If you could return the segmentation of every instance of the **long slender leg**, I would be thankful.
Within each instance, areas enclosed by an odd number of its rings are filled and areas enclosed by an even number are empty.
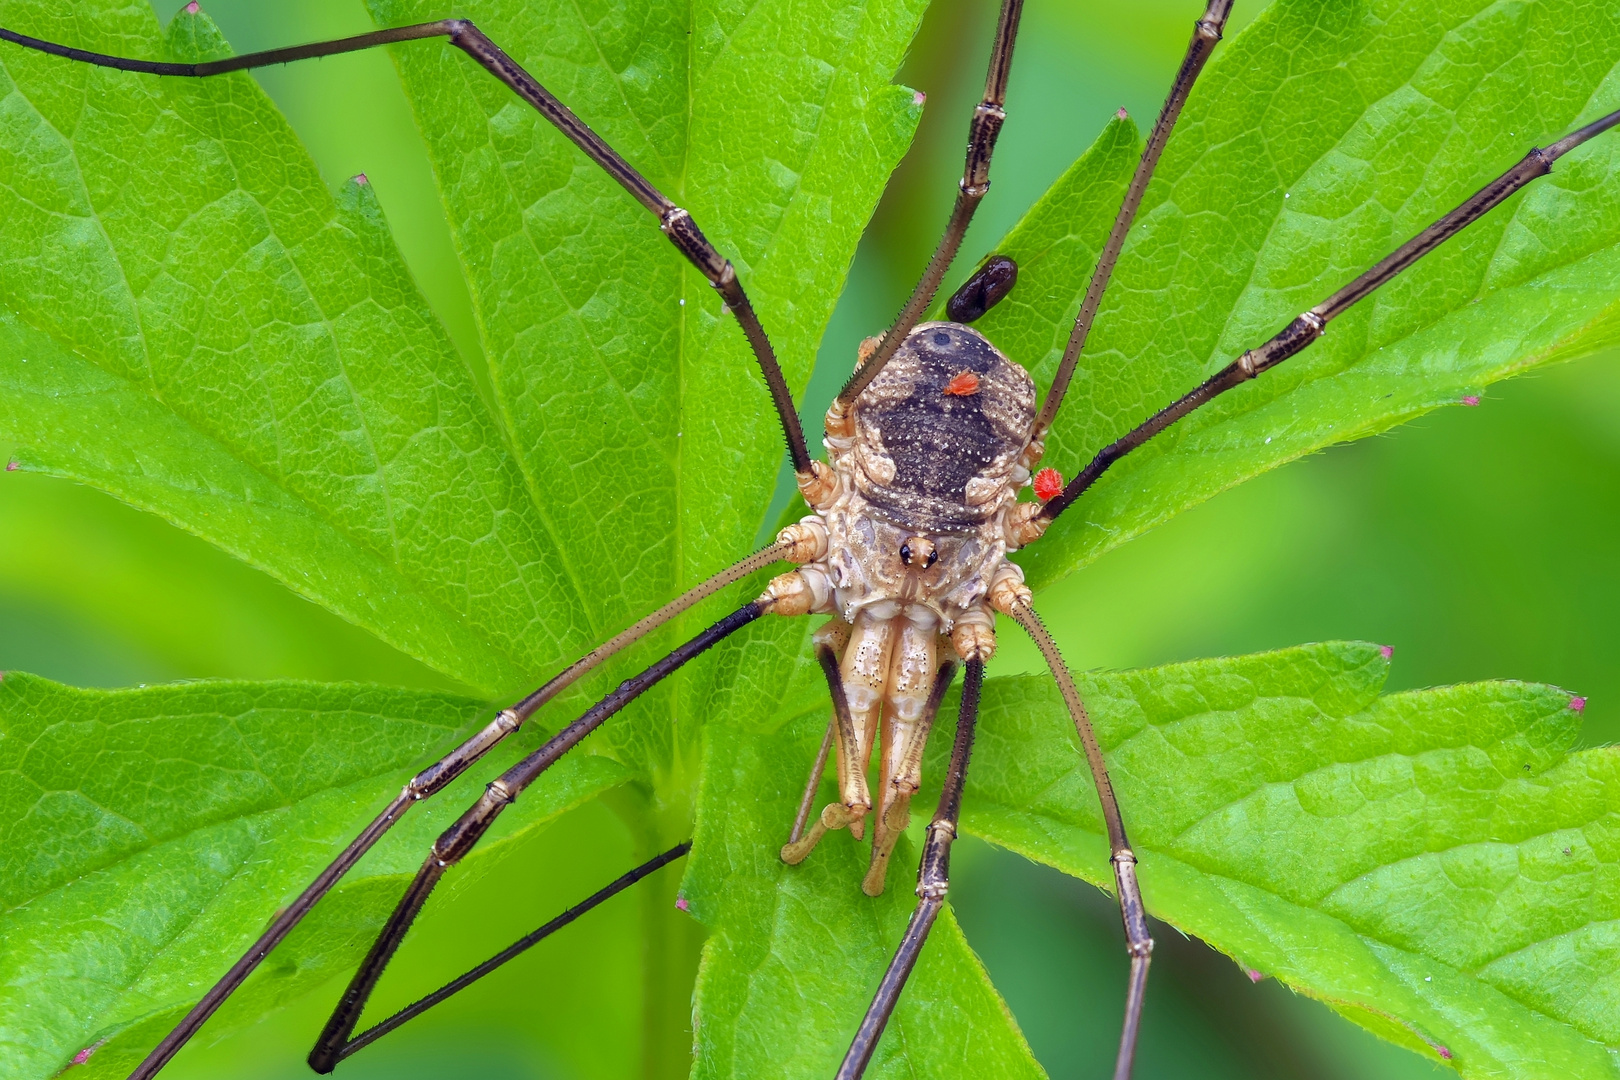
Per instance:
[[[839,662],[850,637],[851,626],[841,618],[835,618],[816,630],[812,636],[818,661],[823,670],[834,705],[834,711],[807,780],[784,853],[793,848],[803,836],[835,737],[841,729],[854,730],[839,675]]]
[[[964,172],[956,199],[944,233],[919,282],[899,315],[875,348],[841,390],[834,408],[851,403],[888,362],[932,301],[959,248],[975,212],[989,188],[989,171],[995,145],[1005,118],[1006,89],[1024,0],[1002,0],[983,96],[971,119]]]
[[[757,359],[784,432],[790,458],[796,473],[809,476],[810,459],[791,393],[768,338],[731,264],[711,245],[687,211],[674,204],[563,104],[467,19],[444,20],[382,30],[336,40],[252,53],[216,61],[191,64],[145,61],[107,55],[65,46],[0,27],[0,39],[34,50],[101,67],[165,76],[202,77],[363,50],[387,44],[441,37],[476,61],[537,111],[658,218],[661,228],[677,249],[708,279],[737,319]]]
[[[862,1076],[940,910],[948,889],[949,852],[956,835],[962,794],[977,721],[984,665],[980,658],[966,660],[966,671],[954,746],[936,813],[928,828],[916,890],[919,900],[900,944],[861,1023],[837,1074],[837,1080],[857,1080]]]
[[[1083,702],[1074,681],[1053,640],[1024,595],[1008,606],[1008,612],[1029,634],[1042,653],[1058,685],[1079,735],[1101,804],[1109,843],[1118,899],[1131,963],[1124,1020],[1114,1075],[1115,1080],[1128,1080],[1131,1072],[1153,945],[1135,872],[1136,858],[1130,847],[1106,766]]]
[[[754,600],[717,622],[614,690],[548,741],[487,785],[484,795],[438,838],[339,1002],[308,1058],[309,1065],[318,1073],[329,1073],[337,1064],[370,995],[397,948],[443,874],[467,854],[506,807],[553,764],[610,717],[693,658],[766,613],[766,606]]]
[[[776,561],[802,556],[806,553],[800,529],[791,525],[776,542],[694,587],[585,655],[517,704],[498,713],[490,723],[444,757],[417,774],[381,812],[289,905],[280,911],[263,933],[132,1072],[128,1080],[149,1080],[178,1052],[235,990],[304,917],[415,803],[430,797],[448,785],[543,706],[603,661],[709,596]]]
[[[345,1059],[482,978],[609,899],[689,852],[692,841],[685,841],[635,868],[474,968],[346,1042],[337,1053],[338,1060]]]
[[[1145,147],[1085,295],[1063,356],[1034,429],[1034,441],[1043,444],[1065,395],[1109,280],[1144,194],[1168,139],[1194,84],[1219,40],[1232,5],[1232,0],[1210,0],[1204,14],[1196,23],[1188,50]]]
[[[812,765],[788,841],[783,852],[793,849],[805,834],[806,827],[839,724],[839,719],[836,713],[830,719],[817,755]]]
[[[1018,540],[1025,545],[1039,537],[1049,525],[1118,460],[1200,406],[1294,356],[1320,337],[1329,322],[1535,179],[1550,173],[1553,162],[1578,146],[1620,123],[1620,109],[1572,132],[1545,148],[1532,148],[1524,158],[1321,303],[1298,316],[1269,341],[1240,355],[1236,360],[1102,450],[1023,527]]]

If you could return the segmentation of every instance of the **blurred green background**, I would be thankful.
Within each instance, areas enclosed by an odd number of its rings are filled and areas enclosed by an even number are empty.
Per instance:
[[[1496,387],[1478,408],[1447,409],[1382,438],[1334,450],[1245,484],[1117,552],[1046,593],[1042,604],[1070,659],[1082,667],[1129,667],[1334,638],[1365,638],[1396,647],[1393,689],[1502,676],[1551,681],[1588,696],[1586,742],[1611,742],[1620,728],[1620,676],[1611,658],[1620,642],[1620,568],[1610,553],[1620,507],[1620,370],[1602,355]],[[96,687],[201,677],[292,677],[442,686],[440,677],[178,530],[88,490],[19,472],[0,482],[0,666]],[[627,1077],[639,1071],[639,900],[627,894],[490,979],[343,1066],[345,1077]],[[990,197],[966,243],[965,258],[976,260],[1123,105],[1145,126],[1152,120],[1202,2],[1190,0],[1080,6],[1067,0],[1029,0]],[[1057,1077],[1104,1075],[1113,1056],[1126,966],[1113,904],[1092,888],[971,841],[956,860],[953,898],[966,931],[1046,1068]],[[1380,1041],[1268,980],[1254,986],[1230,961],[1160,925],[1138,1077],[1403,1078],[1447,1073]],[[921,132],[863,245],[805,402],[806,420],[816,425],[862,337],[881,329],[922,267],[954,193],[968,113],[982,81],[994,0],[936,0],[901,80],[930,94]],[[333,184],[367,172],[419,281],[476,373],[483,366],[476,330],[425,155],[387,56],[374,53],[261,72],[260,81],[287,113]],[[601,805],[584,808],[532,839],[493,876],[464,877],[442,892],[386,981],[377,1007],[398,1005],[518,936],[631,865],[631,843],[617,817]],[[308,1077],[302,1058],[340,988],[336,983],[256,1028],[184,1052],[166,1077]],[[369,29],[361,0],[214,0],[207,7],[239,52]],[[1034,650],[1009,640],[998,671],[1036,670]],[[1264,5],[1239,2],[1238,27]]]

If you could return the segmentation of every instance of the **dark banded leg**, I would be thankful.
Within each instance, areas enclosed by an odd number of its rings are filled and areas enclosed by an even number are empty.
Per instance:
[[[839,669],[842,652],[849,639],[849,625],[838,618],[826,624],[814,633],[816,658],[823,671],[834,708],[833,714],[810,772],[787,844],[782,853],[784,860],[789,862],[788,854],[803,837],[835,738],[852,741],[854,728]],[[825,829],[818,820],[818,828]]]
[[[360,51],[386,44],[442,37],[471,57],[549,121],[659,220],[661,228],[675,246],[708,280],[737,319],[757,359],[785,434],[789,455],[796,473],[809,475],[810,459],[790,390],[766,334],[736,274],[732,264],[715,250],[686,210],[675,205],[551,93],[467,19],[445,20],[387,29],[341,39],[258,52],[216,61],[191,64],[147,61],[112,56],[60,45],[0,27],[0,40],[83,63],[125,71],[168,76],[205,77],[307,59]]]
[[[1043,444],[1065,395],[1111,275],[1159,159],[1194,84],[1219,40],[1232,5],[1232,0],[1209,0],[1205,13],[1197,22],[1186,54],[1148,140],[1095,269],[1057,371],[1034,429],[1034,440]]]
[[[1009,614],[1027,631],[1043,655],[1065,701],[1080,738],[1102,808],[1110,849],[1110,856],[1131,965],[1120,1045],[1113,1080],[1130,1080],[1153,945],[1135,872],[1136,858],[1131,849],[1101,751],[1077,687],[1049,632],[1026,601],[1020,600],[1009,606]]]
[[[684,841],[630,871],[466,973],[349,1040],[337,1051],[336,1060],[344,1060],[417,1016],[476,982],[597,906],[689,852],[692,841]]]
[[[1102,450],[1030,522],[1030,541],[1086,491],[1112,464],[1203,404],[1294,356],[1320,337],[1328,323],[1535,179],[1548,174],[1557,158],[1620,123],[1619,110],[1580,128],[1547,147],[1531,149],[1524,158],[1320,304],[1301,314],[1269,341],[1240,355],[1236,360]]]
[[[858,746],[855,727],[840,670],[842,646],[836,648],[828,642],[817,642],[816,656],[825,676],[833,706],[833,716],[808,780],[788,843],[781,849],[780,858],[790,865],[796,865],[804,860],[830,829],[855,825],[843,801],[833,801],[816,817],[807,834],[804,827],[809,818],[825,767],[830,748],[836,738],[841,762],[858,759]],[[846,645],[849,637],[847,630],[842,635]]]
[[[128,1080],[147,1080],[161,1070],[277,945],[414,804],[441,791],[558,694],[613,655],[721,589],[795,553],[792,540],[781,540],[701,583],[585,655],[524,699],[507,709],[445,757],[418,773],[363,831],[287,906],[277,914],[265,931],[131,1073]]]
[[[899,315],[875,348],[841,390],[836,401],[848,406],[885,366],[932,301],[959,248],[975,212],[990,187],[989,171],[995,145],[1006,116],[1003,104],[1024,0],[1002,0],[983,96],[971,119],[964,172],[956,199],[944,233],[919,282]]]
[[[862,1076],[943,904],[948,889],[949,851],[956,836],[961,801],[978,715],[984,664],[979,658],[965,661],[966,671],[955,740],[937,811],[928,828],[916,890],[919,900],[903,937],[837,1073],[837,1080],[857,1080]]]
[[[560,758],[614,714],[689,661],[765,613],[765,606],[756,601],[749,603],[709,627],[607,695],[551,739],[488,784],[482,796],[438,838],[340,1000],[307,1060],[317,1073],[330,1073],[340,1059],[365,1005],[387,965],[439,880],[477,844],[503,810]]]

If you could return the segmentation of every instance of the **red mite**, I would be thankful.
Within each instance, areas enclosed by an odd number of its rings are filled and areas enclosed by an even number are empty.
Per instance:
[[[1035,495],[1043,502],[1050,500],[1062,492],[1064,485],[1063,477],[1054,469],[1046,468],[1039,471],[1034,478],[1033,486]]]
[[[965,371],[956,375],[948,382],[943,391],[946,395],[957,396],[969,396],[977,393],[979,389],[979,377],[971,371]]]

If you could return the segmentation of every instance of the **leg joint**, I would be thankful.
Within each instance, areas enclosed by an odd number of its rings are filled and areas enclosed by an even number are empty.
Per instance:
[[[983,101],[976,107],[970,126],[966,166],[961,186],[962,193],[972,199],[982,198],[989,185],[989,170],[993,151],[1006,116],[1005,110],[994,102]]]
[[[728,261],[721,257],[686,210],[677,206],[672,206],[660,216],[660,227],[679,251],[718,288],[723,288],[735,281],[735,272]]]
[[[950,847],[957,834],[956,824],[953,820],[936,818],[929,825],[918,877],[916,895],[925,900],[942,900],[948,892]]]

